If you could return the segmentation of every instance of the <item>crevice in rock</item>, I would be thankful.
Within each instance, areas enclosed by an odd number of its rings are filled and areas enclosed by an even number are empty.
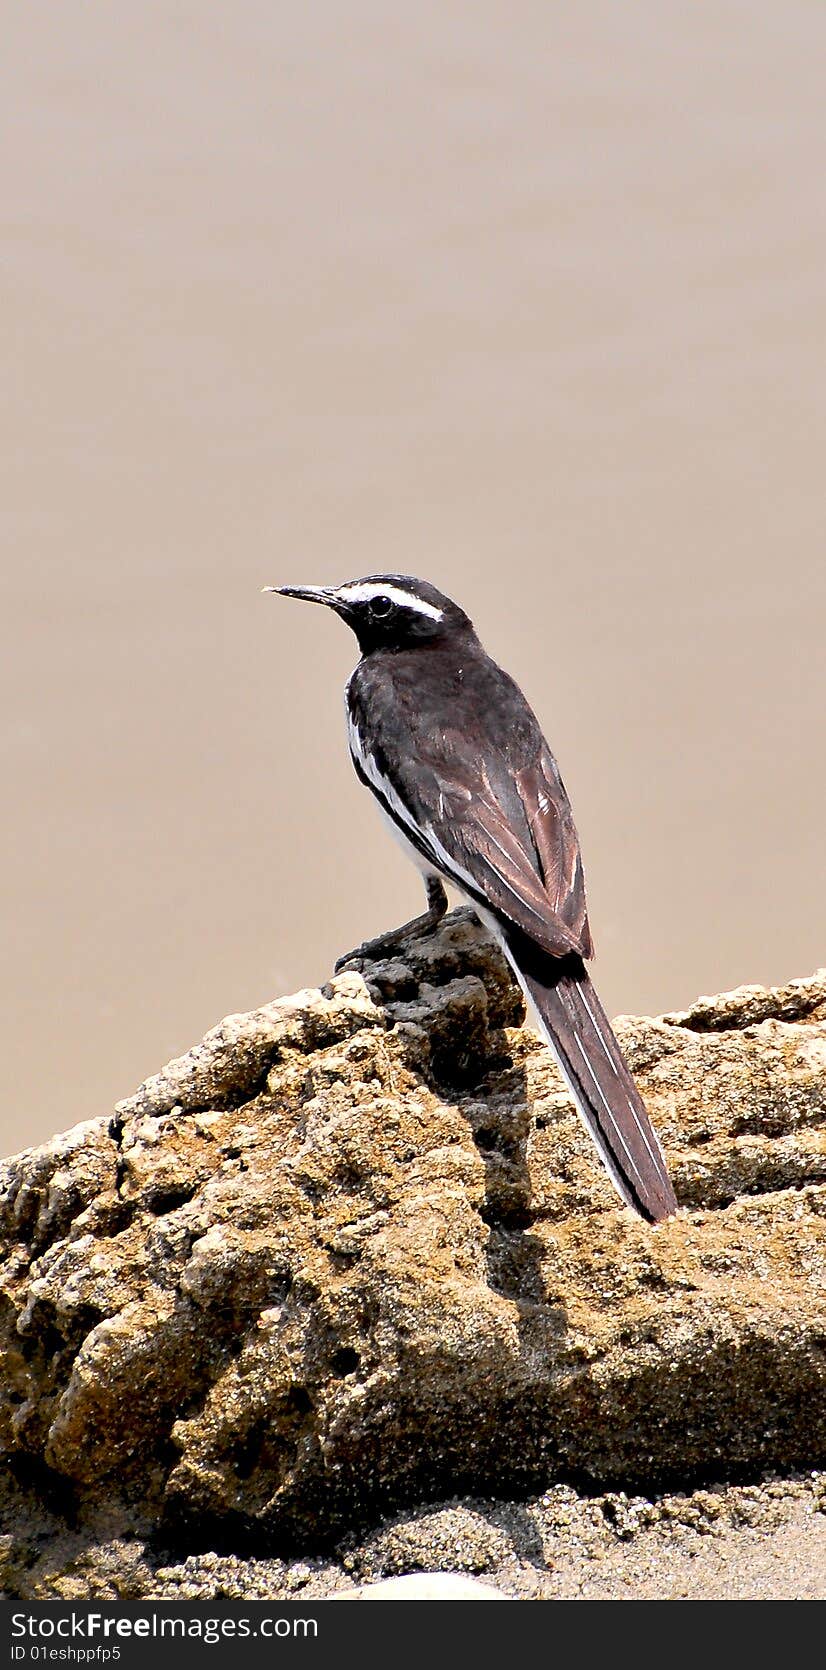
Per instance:
[[[199,1186],[198,1181],[193,1183],[170,1187],[148,1197],[143,1203],[144,1207],[150,1214],[160,1217],[171,1213],[190,1202],[198,1192]]]
[[[361,1360],[357,1352],[349,1347],[342,1347],[333,1353],[330,1359],[330,1366],[336,1378],[343,1378],[352,1373],[356,1373],[360,1367]]]
[[[797,1193],[826,1181],[826,1156],[821,1165],[811,1172],[793,1179],[774,1182],[768,1179],[764,1186],[753,1185],[717,1191],[712,1198],[707,1192],[708,1181],[704,1180],[696,1186],[676,1173],[675,1184],[680,1206],[689,1210],[713,1213],[722,1212],[735,1204],[793,1192]]]
[[[773,1465],[697,1463],[683,1471],[669,1467],[646,1481],[637,1470],[616,1470],[602,1478],[578,1466],[550,1467],[546,1458],[499,1466],[493,1440],[489,1463],[473,1472],[460,1468],[432,1466],[422,1470],[419,1489],[411,1480],[406,1488],[375,1490],[359,1496],[343,1488],[326,1493],[318,1486],[311,1506],[314,1517],[312,1532],[289,1510],[282,1520],[273,1515],[263,1520],[237,1511],[223,1516],[206,1513],[193,1520],[172,1503],[148,1538],[147,1552],[156,1570],[204,1553],[258,1560],[324,1557],[341,1561],[345,1569],[355,1543],[371,1537],[391,1523],[461,1503],[477,1510],[483,1502],[493,1516],[500,1504],[526,1511],[531,1503],[548,1491],[566,1490],[604,1514],[618,1536],[622,1534],[624,1502],[642,1500],[653,1504],[702,1492],[757,1488],[772,1482],[779,1475]],[[252,1430],[238,1448],[237,1475],[246,1467],[246,1478],[254,1477],[258,1443],[264,1442],[264,1434]],[[810,1473],[805,1457],[784,1475],[785,1481],[808,1480]],[[532,1541],[538,1565],[545,1565],[538,1537]]]
[[[116,1113],[111,1119],[109,1125],[109,1134],[115,1144],[117,1153],[115,1181],[115,1191],[120,1197],[128,1173],[128,1169],[123,1150],[123,1136],[125,1125],[125,1118]]]
[[[46,1514],[58,1516],[71,1531],[79,1525],[81,1510],[81,1496],[74,1483],[52,1469],[39,1457],[27,1452],[20,1452],[10,1457],[8,1463],[9,1473],[15,1485],[22,1491],[34,1495]]]

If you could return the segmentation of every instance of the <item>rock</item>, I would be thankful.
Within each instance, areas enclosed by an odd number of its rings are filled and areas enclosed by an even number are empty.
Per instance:
[[[45,1538],[72,1527],[61,1575],[42,1566],[43,1594],[91,1582],[81,1549],[97,1539],[116,1592],[145,1593],[147,1546],[168,1564],[216,1548],[226,1557],[322,1550],[399,1505],[451,1500],[464,1492],[523,1495],[554,1480],[579,1480],[590,1490],[653,1491],[823,1464],[826,1449],[826,971],[773,992],[751,986],[659,1020],[621,1019],[616,1026],[663,1138],[683,1211],[653,1231],[619,1205],[576,1118],[549,1053],[522,1021],[522,1002],[499,953],[466,910],[405,954],[226,1022],[119,1105],[112,1120],[94,1120],[4,1164],[0,1178],[2,1404],[9,1588],[17,1593]]]
[[[337,1591],[330,1598],[337,1600],[347,1599],[364,1600],[502,1600],[508,1598],[501,1591],[477,1579],[468,1578],[458,1573],[426,1572],[382,1580],[350,1591]]]

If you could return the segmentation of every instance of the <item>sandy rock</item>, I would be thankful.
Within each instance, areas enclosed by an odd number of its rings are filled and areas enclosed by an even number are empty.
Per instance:
[[[382,1600],[502,1600],[509,1598],[493,1586],[457,1573],[427,1572],[382,1580],[350,1591],[340,1591],[333,1594],[331,1599]]]
[[[664,1141],[683,1211],[653,1231],[620,1206],[592,1153],[547,1050],[521,1022],[522,1003],[499,954],[465,910],[406,955],[227,1021],[120,1105],[111,1121],[92,1121],[5,1164],[0,1179],[2,1258],[0,1438],[8,1461],[10,1567],[17,1572],[37,1517],[32,1503],[78,1527],[110,1514],[109,1547],[148,1537],[184,1554],[201,1548],[318,1549],[397,1504],[445,1500],[463,1492],[520,1493],[566,1478],[603,1490],[656,1489],[823,1464],[826,1449],[826,972],[773,992],[750,987],[659,1020],[621,1019],[617,1027]]]

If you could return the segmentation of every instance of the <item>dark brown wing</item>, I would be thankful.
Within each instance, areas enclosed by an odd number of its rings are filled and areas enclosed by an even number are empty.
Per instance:
[[[456,670],[452,662],[423,681],[420,656],[367,657],[348,681],[347,700],[353,756],[361,775],[418,853],[484,907],[554,957],[592,952],[577,834],[564,784],[532,711],[513,681],[479,651],[472,669]]]
[[[429,739],[426,766],[420,750],[418,759],[416,825],[437,866],[506,921],[516,925],[532,942],[556,957],[575,952],[587,957],[592,953],[578,840],[568,799],[552,758],[545,749],[533,765],[514,771],[507,760],[490,756],[470,763],[462,759],[450,731]],[[402,807],[413,818],[413,808],[403,781],[393,784]]]
[[[588,921],[583,872],[578,838],[568,798],[553,757],[544,747],[537,763],[516,772],[515,783],[527,817],[533,848],[539,863],[544,886],[552,911],[577,938],[577,948],[584,957],[591,957],[593,949]]]

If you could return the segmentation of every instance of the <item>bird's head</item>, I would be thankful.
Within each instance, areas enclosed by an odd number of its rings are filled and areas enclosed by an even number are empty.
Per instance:
[[[378,649],[396,650],[416,647],[452,633],[472,630],[470,620],[459,607],[430,583],[410,576],[381,574],[345,582],[336,587],[314,586],[267,587],[263,590],[326,605],[336,611],[355,633],[363,655]]]

